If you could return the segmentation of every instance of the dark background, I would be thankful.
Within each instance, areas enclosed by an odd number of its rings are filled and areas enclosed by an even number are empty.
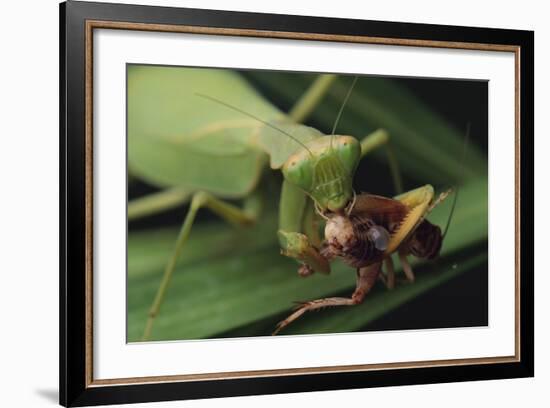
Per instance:
[[[418,328],[438,328],[462,326],[479,326],[488,325],[488,264],[480,268],[471,270],[447,282],[436,289],[419,296],[370,324],[368,329],[372,330]],[[488,83],[477,81],[438,80],[405,78],[393,79],[406,86],[424,102],[457,128],[465,130],[469,122],[471,126],[471,136],[479,136],[470,142],[480,146],[487,155],[488,149]]]

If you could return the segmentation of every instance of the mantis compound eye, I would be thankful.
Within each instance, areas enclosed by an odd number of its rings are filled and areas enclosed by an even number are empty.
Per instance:
[[[388,231],[384,228],[380,226],[372,226],[367,232],[367,236],[374,245],[377,250],[382,251],[386,250],[388,246],[390,239],[390,235]]]

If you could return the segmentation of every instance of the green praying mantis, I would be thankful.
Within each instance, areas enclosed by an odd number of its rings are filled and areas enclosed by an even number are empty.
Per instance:
[[[148,316],[142,339],[149,339],[179,257],[184,250],[199,210],[204,207],[231,224],[245,226],[259,221],[266,192],[261,179],[267,169],[280,170],[283,176],[279,206],[278,236],[282,254],[295,259],[301,264],[298,271],[301,276],[330,272],[330,258],[322,252],[323,240],[319,225],[332,214],[352,214],[357,197],[353,187],[353,178],[359,162],[372,151],[388,145],[389,134],[381,128],[359,140],[352,136],[336,135],[338,123],[357,78],[353,82],[335,119],[331,135],[325,135],[313,128],[301,124],[315,108],[337,78],[334,74],[319,75],[286,115],[263,98],[237,73],[227,70],[211,70],[187,68],[129,66],[128,71],[128,152],[130,173],[156,185],[165,186],[166,190],[133,203],[128,210],[129,219],[162,210],[189,200],[189,207]],[[411,210],[408,221],[394,232],[384,248],[386,260],[406,240],[427,214],[444,196],[434,201],[433,187],[425,186],[397,197]],[[350,304],[347,299],[337,303],[331,301],[305,305],[294,318],[285,320],[278,330],[305,312],[320,307]],[[390,168],[397,191],[401,189],[396,160],[388,154]],[[410,271],[405,257],[401,257],[405,270]],[[226,200],[242,200],[242,207]],[[204,111],[204,115],[191,115],[198,110]]]

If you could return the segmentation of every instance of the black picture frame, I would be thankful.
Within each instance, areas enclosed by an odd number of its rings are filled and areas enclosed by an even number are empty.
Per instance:
[[[534,32],[527,31],[312,17],[114,4],[68,1],[60,5],[60,266],[60,403],[65,406],[79,406],[282,393],[464,381],[525,377],[534,376],[534,142]],[[517,151],[516,166],[521,169],[517,193],[521,201],[517,242],[523,250],[518,261],[520,286],[517,306],[519,311],[519,360],[486,364],[463,364],[372,370],[206,380],[94,385],[89,372],[89,332],[87,311],[91,301],[86,274],[89,241],[92,233],[88,228],[87,213],[90,197],[87,187],[86,163],[91,153],[86,144],[87,119],[86,114],[86,31],[88,21],[98,21],[190,26],[291,33],[320,34],[330,36],[352,36],[419,41],[512,46],[518,49],[519,76],[518,129],[523,141]]]

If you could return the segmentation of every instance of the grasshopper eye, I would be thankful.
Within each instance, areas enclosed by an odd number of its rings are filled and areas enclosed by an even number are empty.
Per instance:
[[[384,251],[387,249],[390,239],[390,235],[388,231],[384,228],[380,226],[372,226],[367,232],[367,236],[372,243],[374,243],[376,249],[380,251]]]

